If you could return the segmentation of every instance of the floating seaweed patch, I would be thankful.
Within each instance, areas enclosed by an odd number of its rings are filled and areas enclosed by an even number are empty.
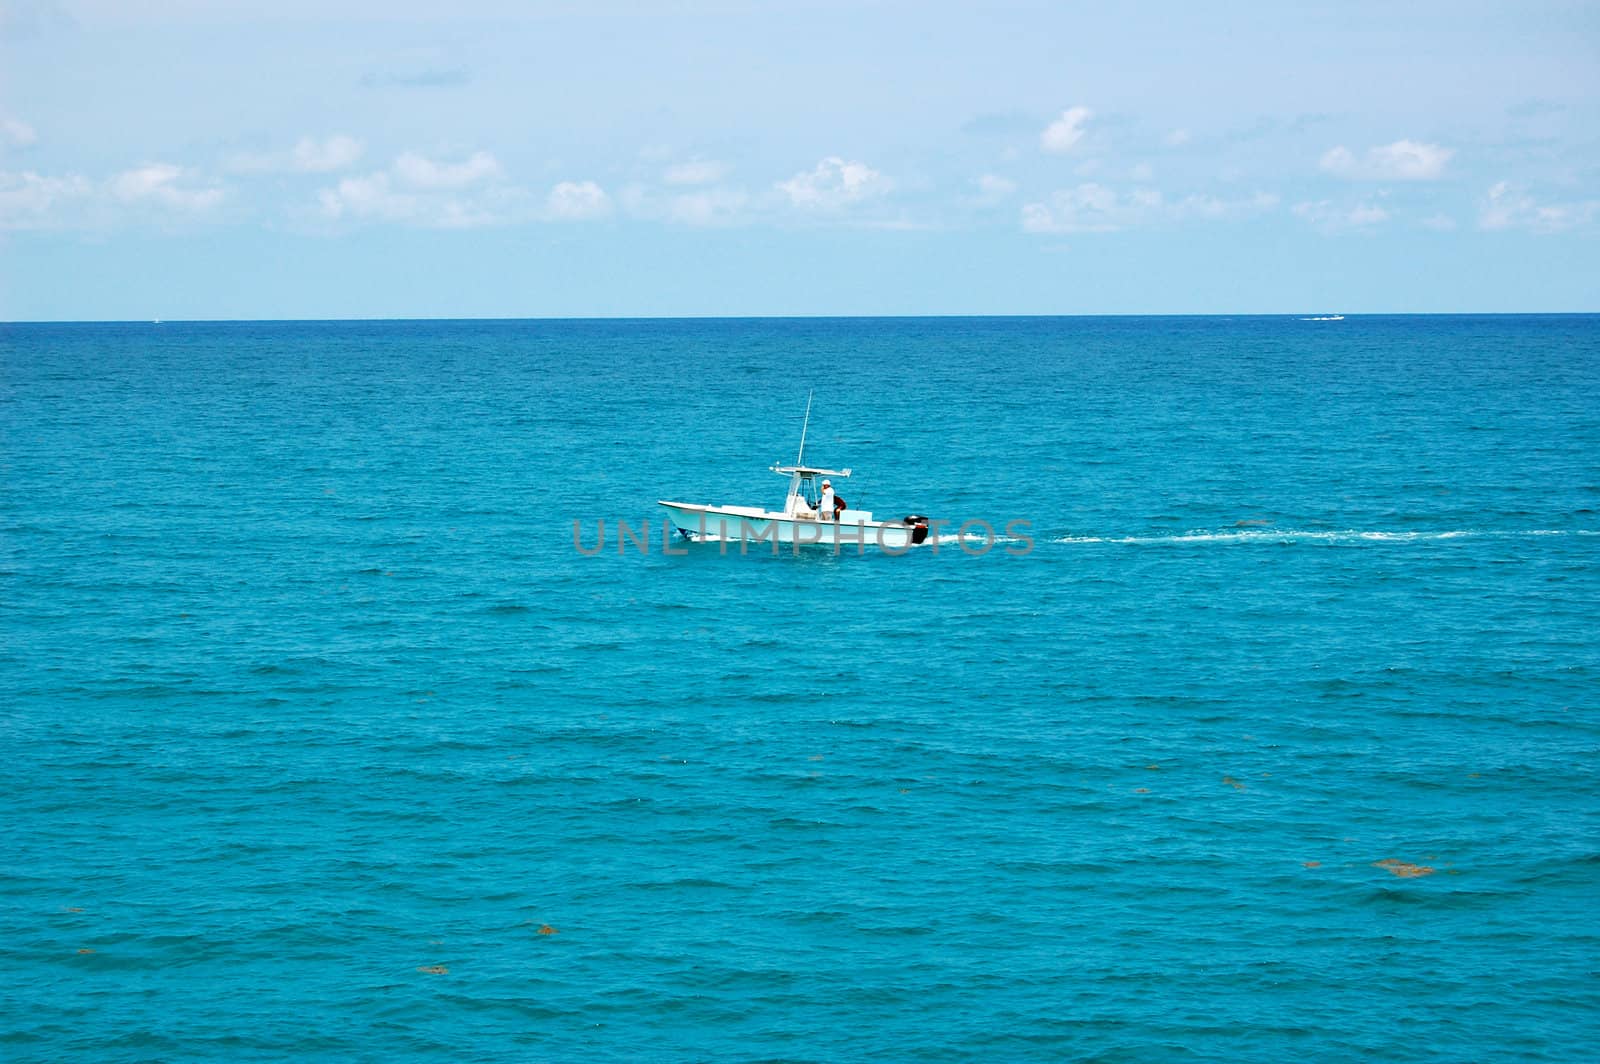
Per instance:
[[[449,972],[447,966],[441,965],[432,965],[428,966],[418,966],[417,971],[427,974],[443,975]]]
[[[541,935],[554,935],[559,933],[558,931],[548,924],[543,924],[537,929],[537,933]]]
[[[1222,782],[1232,787],[1238,791],[1244,791],[1246,788],[1244,784],[1230,776],[1224,776]]]
[[[77,953],[81,955],[87,954],[91,954],[95,953],[95,950],[91,948],[78,948]]]
[[[1140,794],[1146,794],[1150,793],[1148,788],[1140,787],[1139,788],[1135,788],[1133,793]]]
[[[73,906],[66,906],[62,908],[62,912],[73,913],[80,913],[84,912],[84,908]]]
[[[1321,862],[1313,860],[1314,861],[1309,861],[1303,862],[1303,867],[1309,869],[1313,869],[1321,866]]]
[[[1433,874],[1436,870],[1431,867],[1391,858],[1374,862],[1374,867],[1382,868],[1401,878],[1415,878]]]

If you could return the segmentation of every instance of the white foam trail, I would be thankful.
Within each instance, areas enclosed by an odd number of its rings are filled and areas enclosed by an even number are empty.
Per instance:
[[[1027,542],[1023,538],[1003,535],[995,535],[991,539],[980,533],[969,533],[964,536],[957,533],[943,533],[928,540],[929,543],[937,543],[943,545],[955,545],[964,541],[970,545],[981,545],[987,542],[992,542],[997,545],[1002,544]]]
[[[1536,529],[1524,530],[1375,531],[1338,530],[1249,529],[1245,530],[1211,531],[1199,530],[1169,535],[1116,537],[1074,536],[1053,537],[1049,542],[1061,544],[1087,544],[1155,545],[1201,543],[1286,543],[1307,542],[1332,543],[1436,541],[1463,538],[1500,538],[1590,536],[1600,535],[1600,530],[1585,529],[1571,530]]]

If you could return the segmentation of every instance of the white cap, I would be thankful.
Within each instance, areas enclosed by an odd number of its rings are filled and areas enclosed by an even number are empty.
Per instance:
[[[831,481],[825,478],[822,482],[822,487],[831,487]]]

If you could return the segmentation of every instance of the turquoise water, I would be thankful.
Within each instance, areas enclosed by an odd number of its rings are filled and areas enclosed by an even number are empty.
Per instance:
[[[0,751],[7,767],[0,868],[0,1052],[7,1060],[267,1058],[486,1060],[1000,1060],[1580,1059],[1600,1037],[1600,317],[1015,319],[0,325]],[[722,553],[710,544],[662,554],[657,500],[775,504],[814,386],[807,459],[856,469],[842,493],[861,509],[1029,526],[980,557],[951,539],[903,557]],[[614,544],[615,521],[654,522],[649,554]]]

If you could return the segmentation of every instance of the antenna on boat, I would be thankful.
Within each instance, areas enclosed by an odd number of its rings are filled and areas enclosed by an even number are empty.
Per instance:
[[[805,440],[809,422],[809,412],[811,408],[814,388],[808,394],[808,399],[799,450],[796,462],[796,466],[800,466],[802,463]]]

